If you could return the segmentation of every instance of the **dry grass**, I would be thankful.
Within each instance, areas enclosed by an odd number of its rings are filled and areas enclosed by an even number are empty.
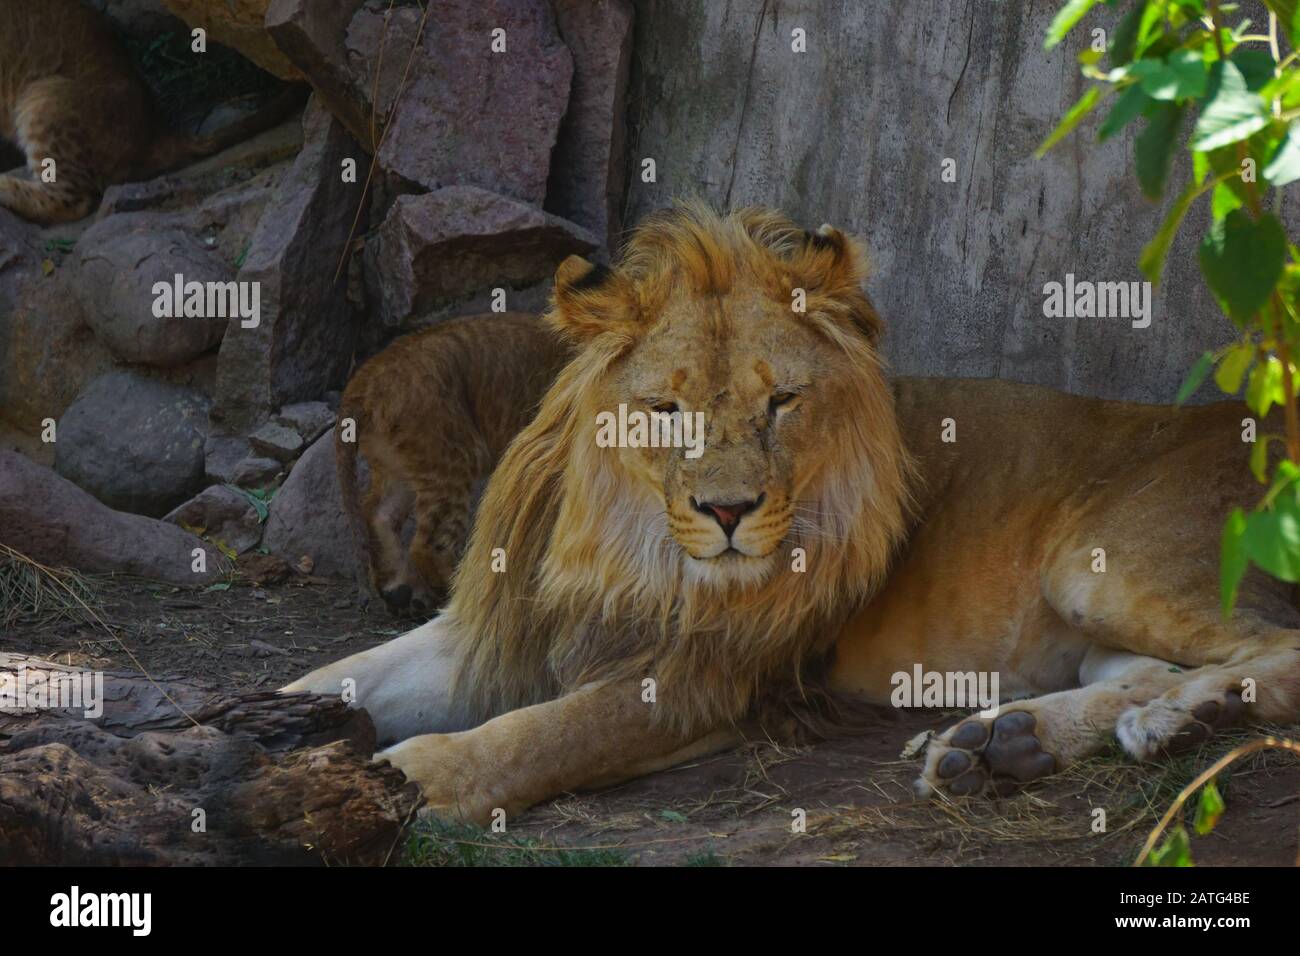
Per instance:
[[[0,625],[7,628],[22,623],[44,625],[63,620],[85,623],[94,621],[98,596],[89,579],[69,569],[48,567],[5,545],[0,543]]]

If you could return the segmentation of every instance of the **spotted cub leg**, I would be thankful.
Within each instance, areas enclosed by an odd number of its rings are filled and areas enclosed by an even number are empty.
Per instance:
[[[25,153],[32,179],[24,179],[10,175],[0,175],[0,205],[33,222],[44,224],[74,221],[91,213],[98,193],[89,146],[81,141],[75,133],[80,128],[76,85],[64,78],[54,77],[32,83],[19,95],[14,113],[16,140]]]

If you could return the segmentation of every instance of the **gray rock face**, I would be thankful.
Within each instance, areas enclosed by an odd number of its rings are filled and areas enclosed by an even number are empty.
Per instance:
[[[72,266],[79,272],[76,288],[89,325],[117,358],[129,362],[166,367],[179,365],[218,345],[226,329],[224,294],[234,276],[220,256],[177,225],[160,225],[159,217],[148,212],[114,215],[93,225],[79,240]],[[207,296],[205,283],[212,283],[222,296]],[[181,300],[175,301],[178,274]],[[154,288],[164,282],[166,291]]]
[[[370,115],[371,84],[366,83],[365,66],[378,60],[378,35],[362,35],[355,42],[362,48],[349,56],[350,23],[357,22],[382,28],[382,14],[357,15],[362,6],[361,0],[336,0],[327,4],[314,0],[272,0],[266,12],[265,27],[278,47],[308,80],[324,105],[340,120],[360,143],[371,144]],[[393,46],[385,45],[385,61],[400,70],[406,60],[419,18],[419,11],[409,7],[395,7],[393,11],[389,37]],[[384,89],[388,96],[397,88],[394,78]]]
[[[334,425],[336,414],[327,403],[319,401],[311,401],[291,404],[282,408],[272,421],[276,424],[295,430],[304,445],[309,445]]]
[[[65,479],[13,452],[0,451],[0,540],[33,559],[52,566],[66,566],[92,573],[122,572],[179,585],[203,584],[213,580],[229,569],[229,563],[218,550],[170,523],[112,510]],[[204,552],[204,572],[194,572],[196,547]]]
[[[225,485],[213,485],[167,514],[162,520],[176,525],[198,530],[210,539],[241,554],[255,546],[261,538],[262,527],[256,506],[244,495]]]
[[[558,29],[574,60],[574,72],[569,103],[552,157],[545,208],[590,230],[606,245],[616,242],[619,233],[625,169],[625,127],[627,82],[631,63],[634,14],[631,0],[553,0]]]
[[[55,470],[112,508],[156,517],[163,515],[197,492],[204,484],[204,442],[209,401],[193,390],[150,379],[129,371],[111,371],[99,377],[82,392],[57,423]]]
[[[452,186],[428,194],[399,197],[366,248],[367,281],[385,325],[400,325],[412,316],[493,286],[509,288],[525,287],[552,276],[557,264],[570,254],[584,254],[600,244],[595,236],[569,222],[530,206],[472,186]]]
[[[299,454],[303,447],[303,439],[295,429],[273,422],[268,422],[249,435],[249,441],[256,453],[283,462],[290,461]]]
[[[420,47],[378,158],[383,167],[428,189],[467,183],[540,206],[544,199],[551,154],[568,101],[574,61],[556,31],[553,14],[546,0],[432,0]],[[504,30],[505,52],[493,52],[494,30]]]
[[[259,284],[260,322],[251,329],[232,318],[219,354],[214,422],[221,434],[240,434],[257,427],[282,405],[316,396],[341,384],[351,361],[357,322],[346,296],[346,275],[334,278],[361,196],[364,172],[355,183],[343,182],[342,160],[352,158],[364,169],[362,152],[340,124],[312,98],[304,116],[304,146],[288,172],[280,180],[252,239],[237,280]],[[366,228],[363,214],[357,230]]]
[[[1044,32],[1058,6],[977,2],[946,5],[858,3],[790,5],[747,0],[703,4],[685,0],[638,4],[637,63],[631,96],[639,132],[629,176],[627,224],[691,191],[723,207],[775,205],[808,228],[827,222],[863,236],[875,268],[867,289],[887,324],[886,351],[897,374],[1001,377],[1114,398],[1169,402],[1198,354],[1234,337],[1199,275],[1194,248],[1204,232],[1208,203],[1194,209],[1171,253],[1166,279],[1153,295],[1153,324],[1138,330],[1122,319],[1044,318],[1042,286],[1069,273],[1095,281],[1140,281],[1138,258],[1169,207],[1143,199],[1131,167],[1139,121],[1101,145],[1094,140],[1105,106],[1041,161],[1032,152],[1087,87],[1075,60],[1091,38],[1082,26],[1050,53],[1042,50]],[[1174,196],[1188,179],[1186,154],[1169,178]],[[1114,28],[1119,12],[1095,13],[1086,23]],[[792,29],[806,29],[807,53],[792,52]],[[640,162],[655,159],[657,182],[641,182]],[[942,180],[944,159],[955,160],[956,182]]]
[[[333,434],[324,434],[304,453],[272,500],[262,540],[264,548],[296,565],[304,555],[311,559],[314,574],[327,577],[354,578],[357,573],[357,558],[351,529],[344,509],[336,472]]]

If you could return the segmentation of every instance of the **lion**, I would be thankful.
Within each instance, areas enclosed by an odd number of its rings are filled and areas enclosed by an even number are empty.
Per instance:
[[[314,671],[285,690],[336,693],[346,685],[373,717],[386,759],[419,785],[430,812],[480,824],[564,792],[608,785],[731,746],[771,703],[825,694],[887,705],[899,671],[998,673],[1002,706],[958,721],[930,742],[917,790],[959,797],[1006,792],[1097,752],[1113,737],[1136,759],[1154,759],[1243,720],[1292,722],[1300,716],[1300,618],[1288,585],[1252,571],[1242,584],[1237,611],[1225,620],[1217,604],[1219,524],[1229,507],[1256,499],[1237,401],[1180,409],[1082,398],[1011,382],[888,377],[880,351],[882,323],[863,290],[866,260],[857,241],[828,225],[810,234],[776,212],[748,208],[724,215],[689,204],[647,219],[610,270],[570,257],[558,268],[549,320],[576,350],[491,476],[446,606],[436,618],[389,643]],[[598,414],[619,408],[705,416],[704,453],[669,447],[601,447],[594,439]]]
[[[335,433],[336,463],[344,505],[365,554],[370,588],[394,612],[431,613],[445,594],[468,534],[475,487],[492,472],[509,441],[524,427],[569,354],[566,343],[536,316],[519,313],[455,318],[400,338],[364,363],[350,380],[343,394]],[[359,450],[370,467],[370,485],[363,501],[358,493],[356,461]],[[416,521],[409,547],[402,542],[403,524],[413,511]]]

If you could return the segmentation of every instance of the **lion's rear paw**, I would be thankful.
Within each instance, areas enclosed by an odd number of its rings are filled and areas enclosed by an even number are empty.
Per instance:
[[[1212,737],[1215,732],[1240,723],[1246,709],[1239,690],[1229,688],[1217,698],[1207,699],[1192,707],[1183,702],[1187,696],[1182,687],[1176,692],[1158,698],[1143,706],[1130,709],[1119,717],[1116,734],[1125,751],[1137,759],[1153,759],[1194,748]]]
[[[1055,772],[1056,758],[1044,751],[1035,731],[1037,720],[1033,713],[1019,709],[993,718],[973,717],[961,722],[930,743],[927,753],[926,768],[916,782],[918,795],[928,796],[937,791],[959,797],[989,793],[1005,795],[1021,784]]]

